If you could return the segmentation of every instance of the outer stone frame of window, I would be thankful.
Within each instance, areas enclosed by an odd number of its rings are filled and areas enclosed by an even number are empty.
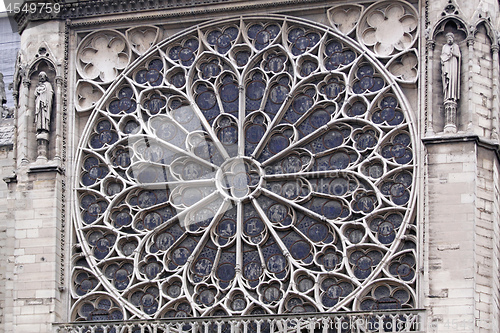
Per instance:
[[[125,34],[114,30],[95,31],[87,36],[77,49],[79,87],[93,87],[100,98],[90,107],[92,114],[80,142],[77,161],[78,173],[74,186],[78,205],[74,207],[74,228],[83,255],[77,254],[72,265],[72,321],[90,320],[362,310],[414,308],[416,279],[415,175],[414,130],[406,102],[395,79],[365,47],[316,23],[279,16],[237,18],[208,23],[179,34],[138,53]],[[113,69],[98,62],[96,53],[106,51],[105,44],[115,51]]]

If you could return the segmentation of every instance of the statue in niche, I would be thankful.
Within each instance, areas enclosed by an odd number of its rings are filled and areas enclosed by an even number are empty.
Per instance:
[[[34,119],[37,135],[36,134],[37,144],[37,161],[46,161],[47,157],[49,138],[52,105],[54,92],[51,84],[48,80],[47,72],[41,71],[39,74],[39,81],[35,88],[34,94],[35,96],[35,110]]]
[[[447,43],[443,46],[441,55],[442,75],[444,100],[452,100],[457,101],[460,96],[460,63],[461,55],[459,47],[454,41],[454,34],[450,32],[446,34]]]
[[[51,112],[52,108],[53,94],[53,89],[51,84],[48,80],[47,74],[43,70],[39,74],[39,82],[35,88],[35,121],[37,133],[44,132],[49,132],[50,128]]]
[[[460,97],[460,73],[461,55],[459,47],[454,41],[454,35],[451,31],[446,34],[446,44],[442,46],[441,59],[442,78],[445,114],[445,123],[444,132],[449,133],[456,133],[457,129],[456,121],[457,107],[457,102]]]

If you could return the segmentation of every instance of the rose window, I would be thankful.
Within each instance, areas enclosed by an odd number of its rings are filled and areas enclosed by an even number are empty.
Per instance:
[[[73,259],[73,320],[183,317],[414,308],[416,304],[416,229],[413,218],[415,203],[415,161],[413,129],[405,99],[392,75],[372,54],[348,38],[308,23],[275,17],[263,19],[237,19],[205,25],[162,42],[134,60],[111,85],[98,81],[106,92],[93,109],[78,150],[78,176],[75,186],[77,204],[73,217],[79,249]],[[131,49],[119,31],[107,32],[103,36],[119,36],[121,49]],[[85,64],[93,64],[86,45]],[[85,40],[101,41],[96,32]]]

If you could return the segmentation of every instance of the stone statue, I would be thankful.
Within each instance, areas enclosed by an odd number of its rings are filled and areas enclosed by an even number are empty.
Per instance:
[[[53,90],[52,85],[48,81],[48,77],[45,72],[41,71],[39,74],[39,82],[35,88],[35,120],[36,128],[38,133],[43,132],[49,132],[50,128],[51,112],[52,108],[53,94]]]
[[[443,90],[443,98],[445,113],[445,120],[444,133],[457,133],[457,102],[460,97],[460,75],[461,55],[459,47],[454,41],[454,34],[450,32],[446,34],[446,44],[442,46],[441,59],[442,78]]]
[[[442,80],[443,85],[444,101],[451,100],[458,101],[460,97],[460,71],[461,55],[459,47],[454,41],[454,34],[450,32],[446,34],[447,43],[443,46],[441,54]]]

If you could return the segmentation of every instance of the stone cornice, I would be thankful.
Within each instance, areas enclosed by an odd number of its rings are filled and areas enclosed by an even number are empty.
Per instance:
[[[425,146],[432,145],[440,144],[457,143],[473,143],[479,147],[489,150],[494,151],[496,155],[498,160],[500,161],[500,144],[499,142],[486,139],[474,134],[456,134],[452,135],[447,135],[427,137],[422,139],[422,141]]]
[[[112,0],[106,0],[90,1],[87,0],[83,1],[58,1],[62,8],[58,14],[51,13],[49,14],[42,11],[37,11],[33,13],[19,13],[14,16],[21,33],[26,28],[29,22],[35,21],[54,20],[52,19],[65,20],[91,19],[106,16],[110,17],[110,21],[125,21],[147,19],[154,17],[169,17],[191,15],[202,13],[231,12],[261,8],[283,8],[283,6],[296,5],[308,6],[308,4],[325,2],[332,6],[332,3],[324,0],[283,0],[269,1],[215,0],[132,0],[128,1]],[[124,19],[123,14],[129,14],[135,13]],[[187,9],[181,12],[177,10],[181,8]],[[89,22],[80,24],[86,26]],[[174,12],[168,11],[178,9]]]

